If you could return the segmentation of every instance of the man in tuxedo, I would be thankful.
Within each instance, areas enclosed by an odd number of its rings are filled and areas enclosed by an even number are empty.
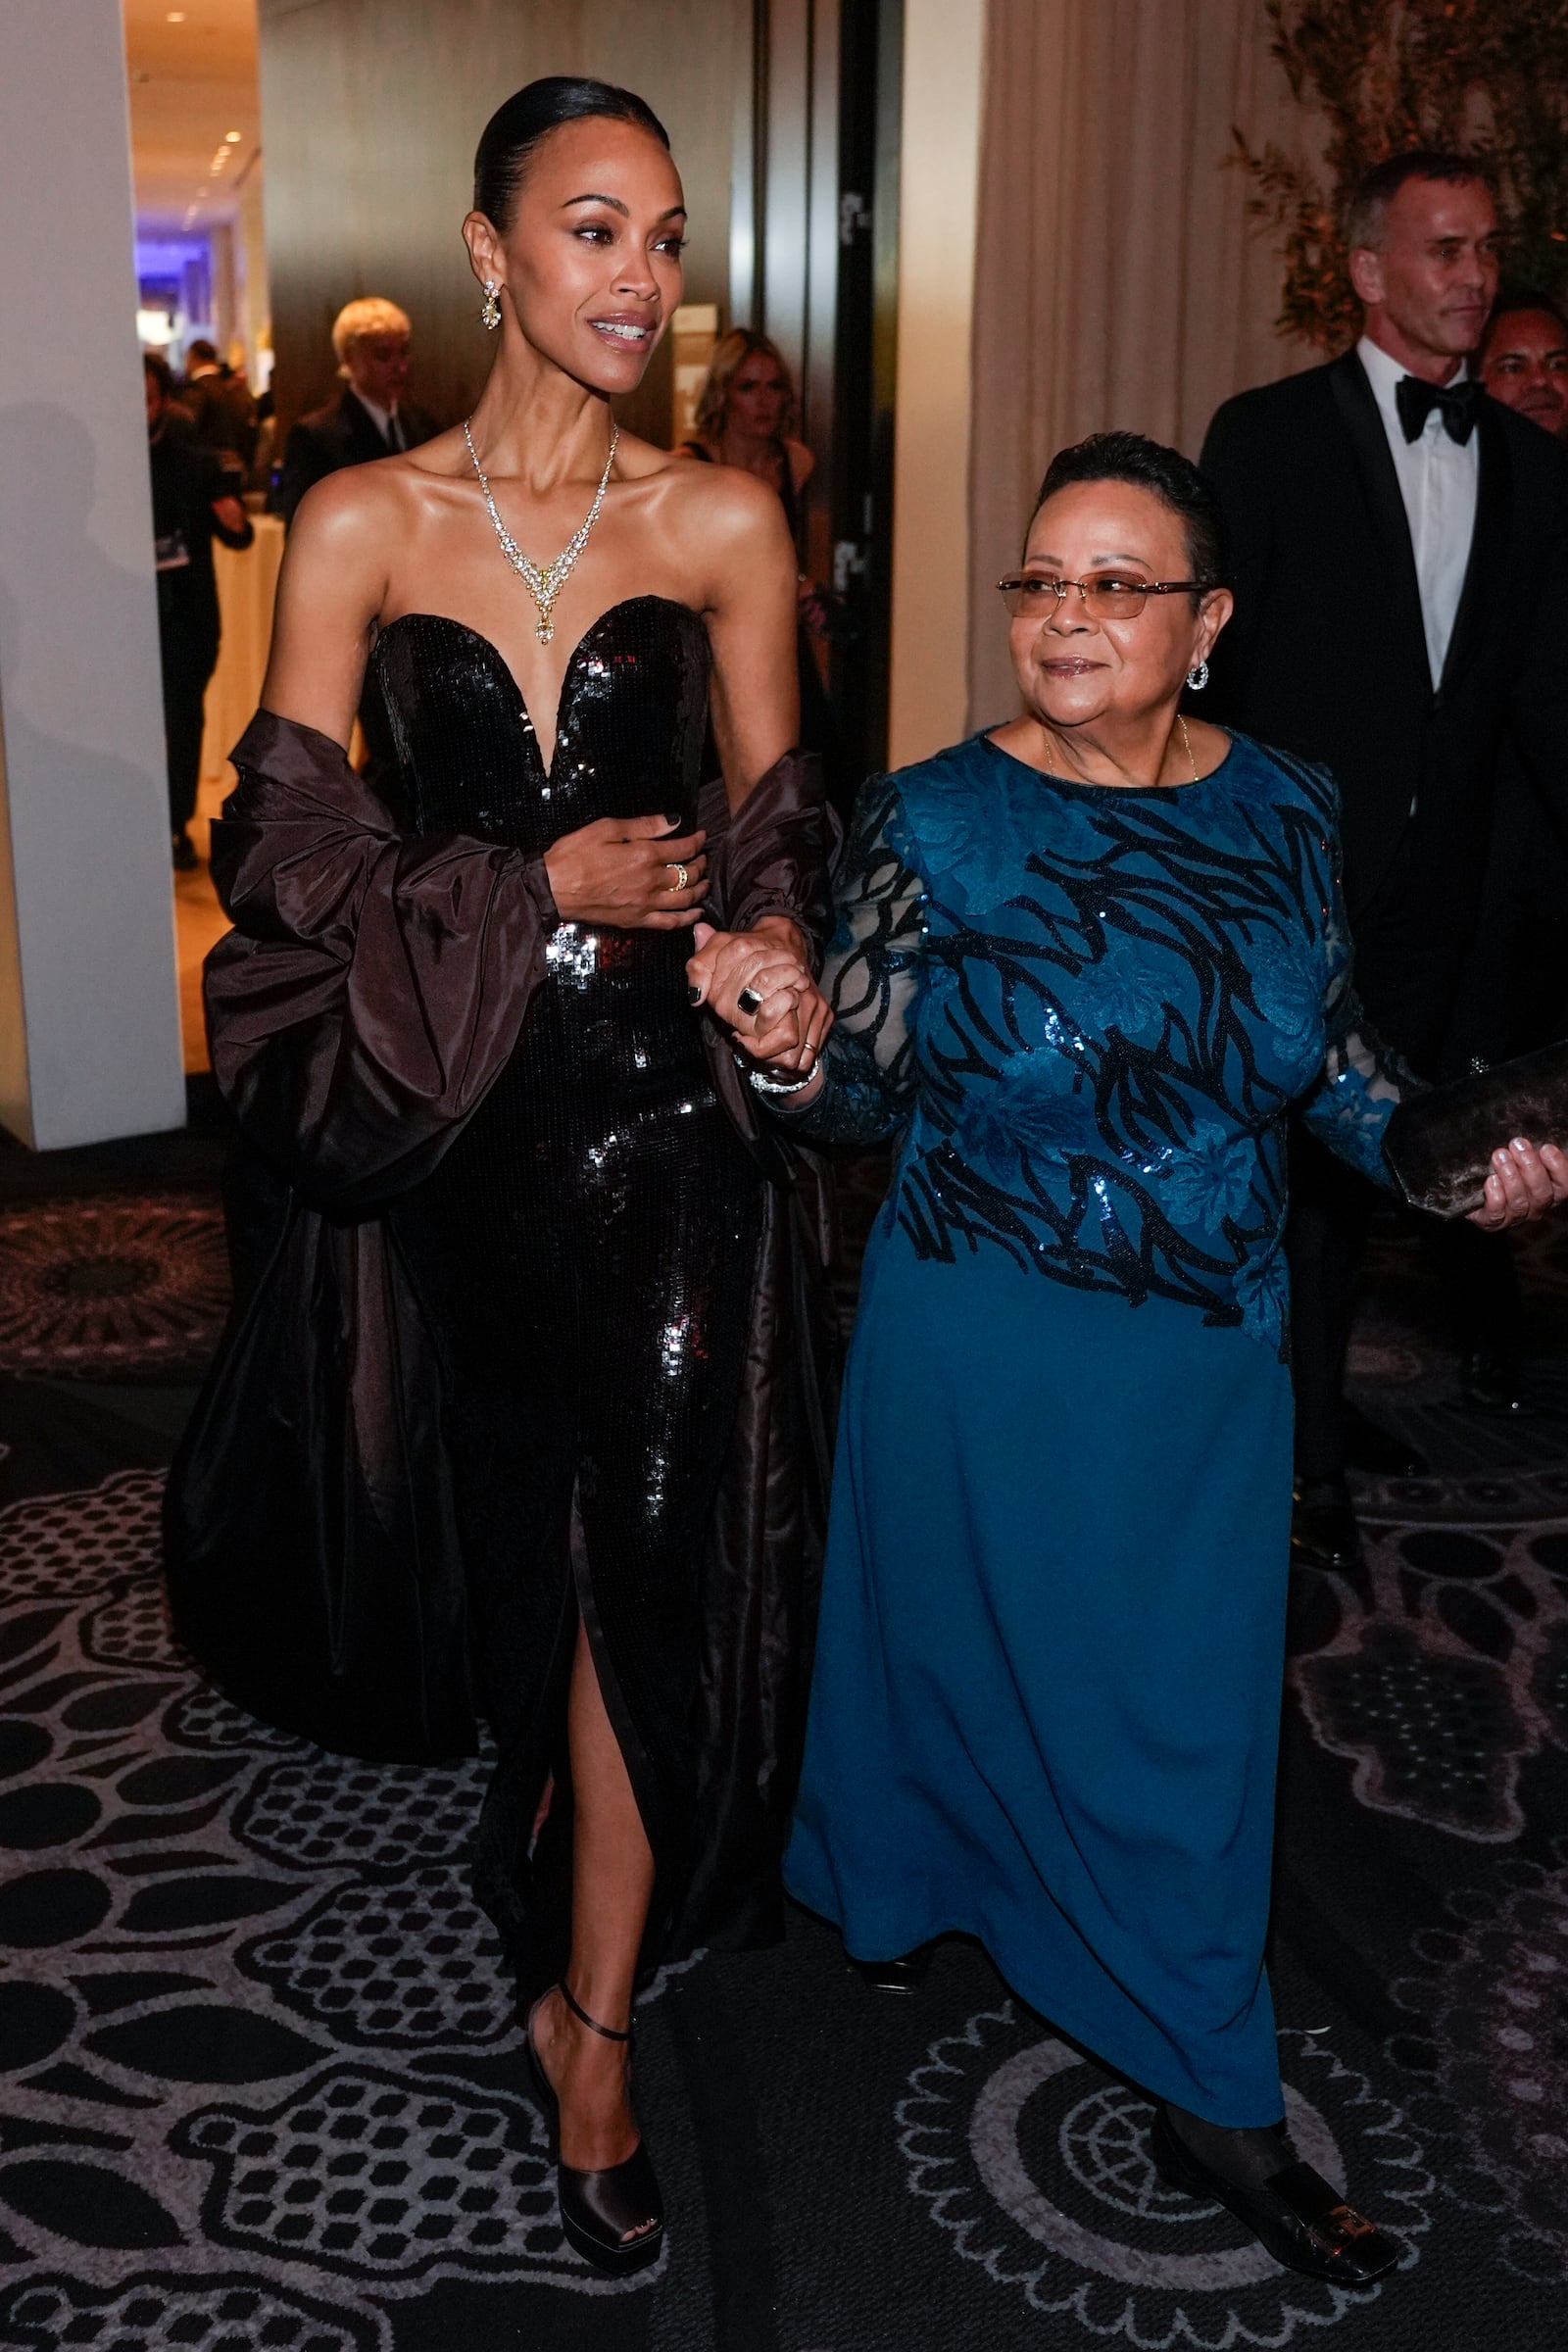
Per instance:
[[[402,309],[383,298],[371,297],[348,303],[335,319],[331,338],[346,384],[337,399],[299,419],[290,430],[273,506],[288,523],[307,490],[330,472],[417,446],[439,430],[433,419],[404,397],[409,372],[412,327]]]
[[[1568,834],[1558,829],[1510,747],[1499,774],[1491,852],[1478,934],[1461,995],[1469,1022],[1465,1057],[1502,1059],[1568,1038],[1568,985],[1560,968],[1559,943],[1568,906]],[[1568,438],[1568,318],[1549,296],[1518,286],[1498,294],[1473,368],[1488,392],[1559,441]]]
[[[1214,662],[1218,714],[1267,742],[1331,768],[1341,788],[1346,889],[1361,998],[1371,1023],[1421,1076],[1438,1081],[1463,1071],[1456,1022],[1462,968],[1476,927],[1499,753],[1506,732],[1540,792],[1564,809],[1568,796],[1568,460],[1545,433],[1485,395],[1463,365],[1482,340],[1497,280],[1495,205],[1482,167],[1463,157],[1421,150],[1381,163],[1360,183],[1348,220],[1351,276],[1366,318],[1360,342],[1336,362],[1227,401],[1212,421],[1200,462],[1223,501],[1234,534],[1236,612]],[[1385,1471],[1412,1467],[1387,1434],[1346,1410],[1342,1384],[1354,1280],[1375,1194],[1302,1141],[1293,1162],[1292,1271],[1298,1425],[1297,1554],[1319,1565],[1350,1565],[1360,1549],[1345,1476],[1348,1457]],[[1466,1399],[1482,1409],[1518,1409],[1505,1281],[1471,1250],[1487,1242],[1464,1224],[1438,1229],[1460,1333]]]

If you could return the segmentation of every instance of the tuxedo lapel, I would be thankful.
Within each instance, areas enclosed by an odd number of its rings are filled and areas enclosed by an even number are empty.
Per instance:
[[[1476,428],[1479,454],[1476,517],[1462,590],[1443,672],[1445,690],[1462,673],[1475,652],[1501,598],[1512,518],[1512,471],[1504,432],[1490,398],[1480,402]]]
[[[1383,561],[1389,596],[1397,630],[1406,641],[1411,660],[1430,684],[1430,670],[1412,541],[1397,477],[1381,416],[1363,368],[1352,350],[1328,368],[1328,381],[1340,421],[1349,443],[1373,536]]]

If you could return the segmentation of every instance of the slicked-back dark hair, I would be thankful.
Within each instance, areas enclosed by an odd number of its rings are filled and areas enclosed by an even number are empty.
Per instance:
[[[510,223],[531,152],[549,132],[570,122],[607,118],[634,123],[652,132],[667,150],[669,137],[659,118],[643,99],[627,89],[591,78],[548,75],[534,80],[511,96],[493,115],[481,135],[474,162],[474,204],[504,234]]]
[[[1505,317],[1534,313],[1544,315],[1554,321],[1568,343],[1568,314],[1559,300],[1540,290],[1524,287],[1511,287],[1499,292],[1494,302],[1482,340],[1474,355],[1474,364],[1478,369],[1483,364],[1495,338],[1499,323]]]
[[[1135,432],[1116,430],[1095,434],[1056,453],[1042,481],[1029,527],[1045,503],[1061,489],[1081,482],[1119,481],[1151,492],[1181,521],[1187,542],[1189,573],[1200,585],[1200,595],[1226,583],[1229,564],[1228,531],[1221,504],[1199,468],[1181,452]]]
[[[1346,237],[1350,249],[1375,248],[1382,235],[1389,206],[1401,188],[1413,178],[1455,185],[1477,180],[1495,196],[1494,183],[1489,167],[1479,159],[1459,152],[1435,149],[1410,149],[1387,158],[1364,172],[1351,193],[1346,213]]]

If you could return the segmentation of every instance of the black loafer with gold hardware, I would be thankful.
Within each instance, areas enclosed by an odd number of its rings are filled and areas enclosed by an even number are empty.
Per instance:
[[[1162,2110],[1157,2113],[1151,2134],[1151,2150],[1156,2171],[1167,2183],[1202,2200],[1221,2204],[1249,2229],[1283,2267],[1349,2289],[1369,2285],[1396,2267],[1403,2252],[1400,2243],[1356,2210],[1308,2164],[1293,2161],[1254,2192],[1233,2185],[1196,2156],[1178,2137]]]

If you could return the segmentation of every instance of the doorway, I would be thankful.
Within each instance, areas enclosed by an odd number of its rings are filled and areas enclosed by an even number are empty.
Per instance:
[[[219,448],[225,465],[225,484],[250,510],[255,545],[243,551],[212,549],[222,633],[219,661],[208,687],[195,812],[184,832],[194,861],[183,862],[177,840],[173,889],[184,1066],[188,1077],[209,1067],[201,996],[201,962],[227,924],[212,888],[208,860],[210,824],[228,787],[227,752],[256,707],[264,674],[282,540],[281,525],[262,512],[270,457],[271,337],[263,213],[257,0],[122,0],[135,215],[138,339],[172,371],[175,406],[158,429]]]

